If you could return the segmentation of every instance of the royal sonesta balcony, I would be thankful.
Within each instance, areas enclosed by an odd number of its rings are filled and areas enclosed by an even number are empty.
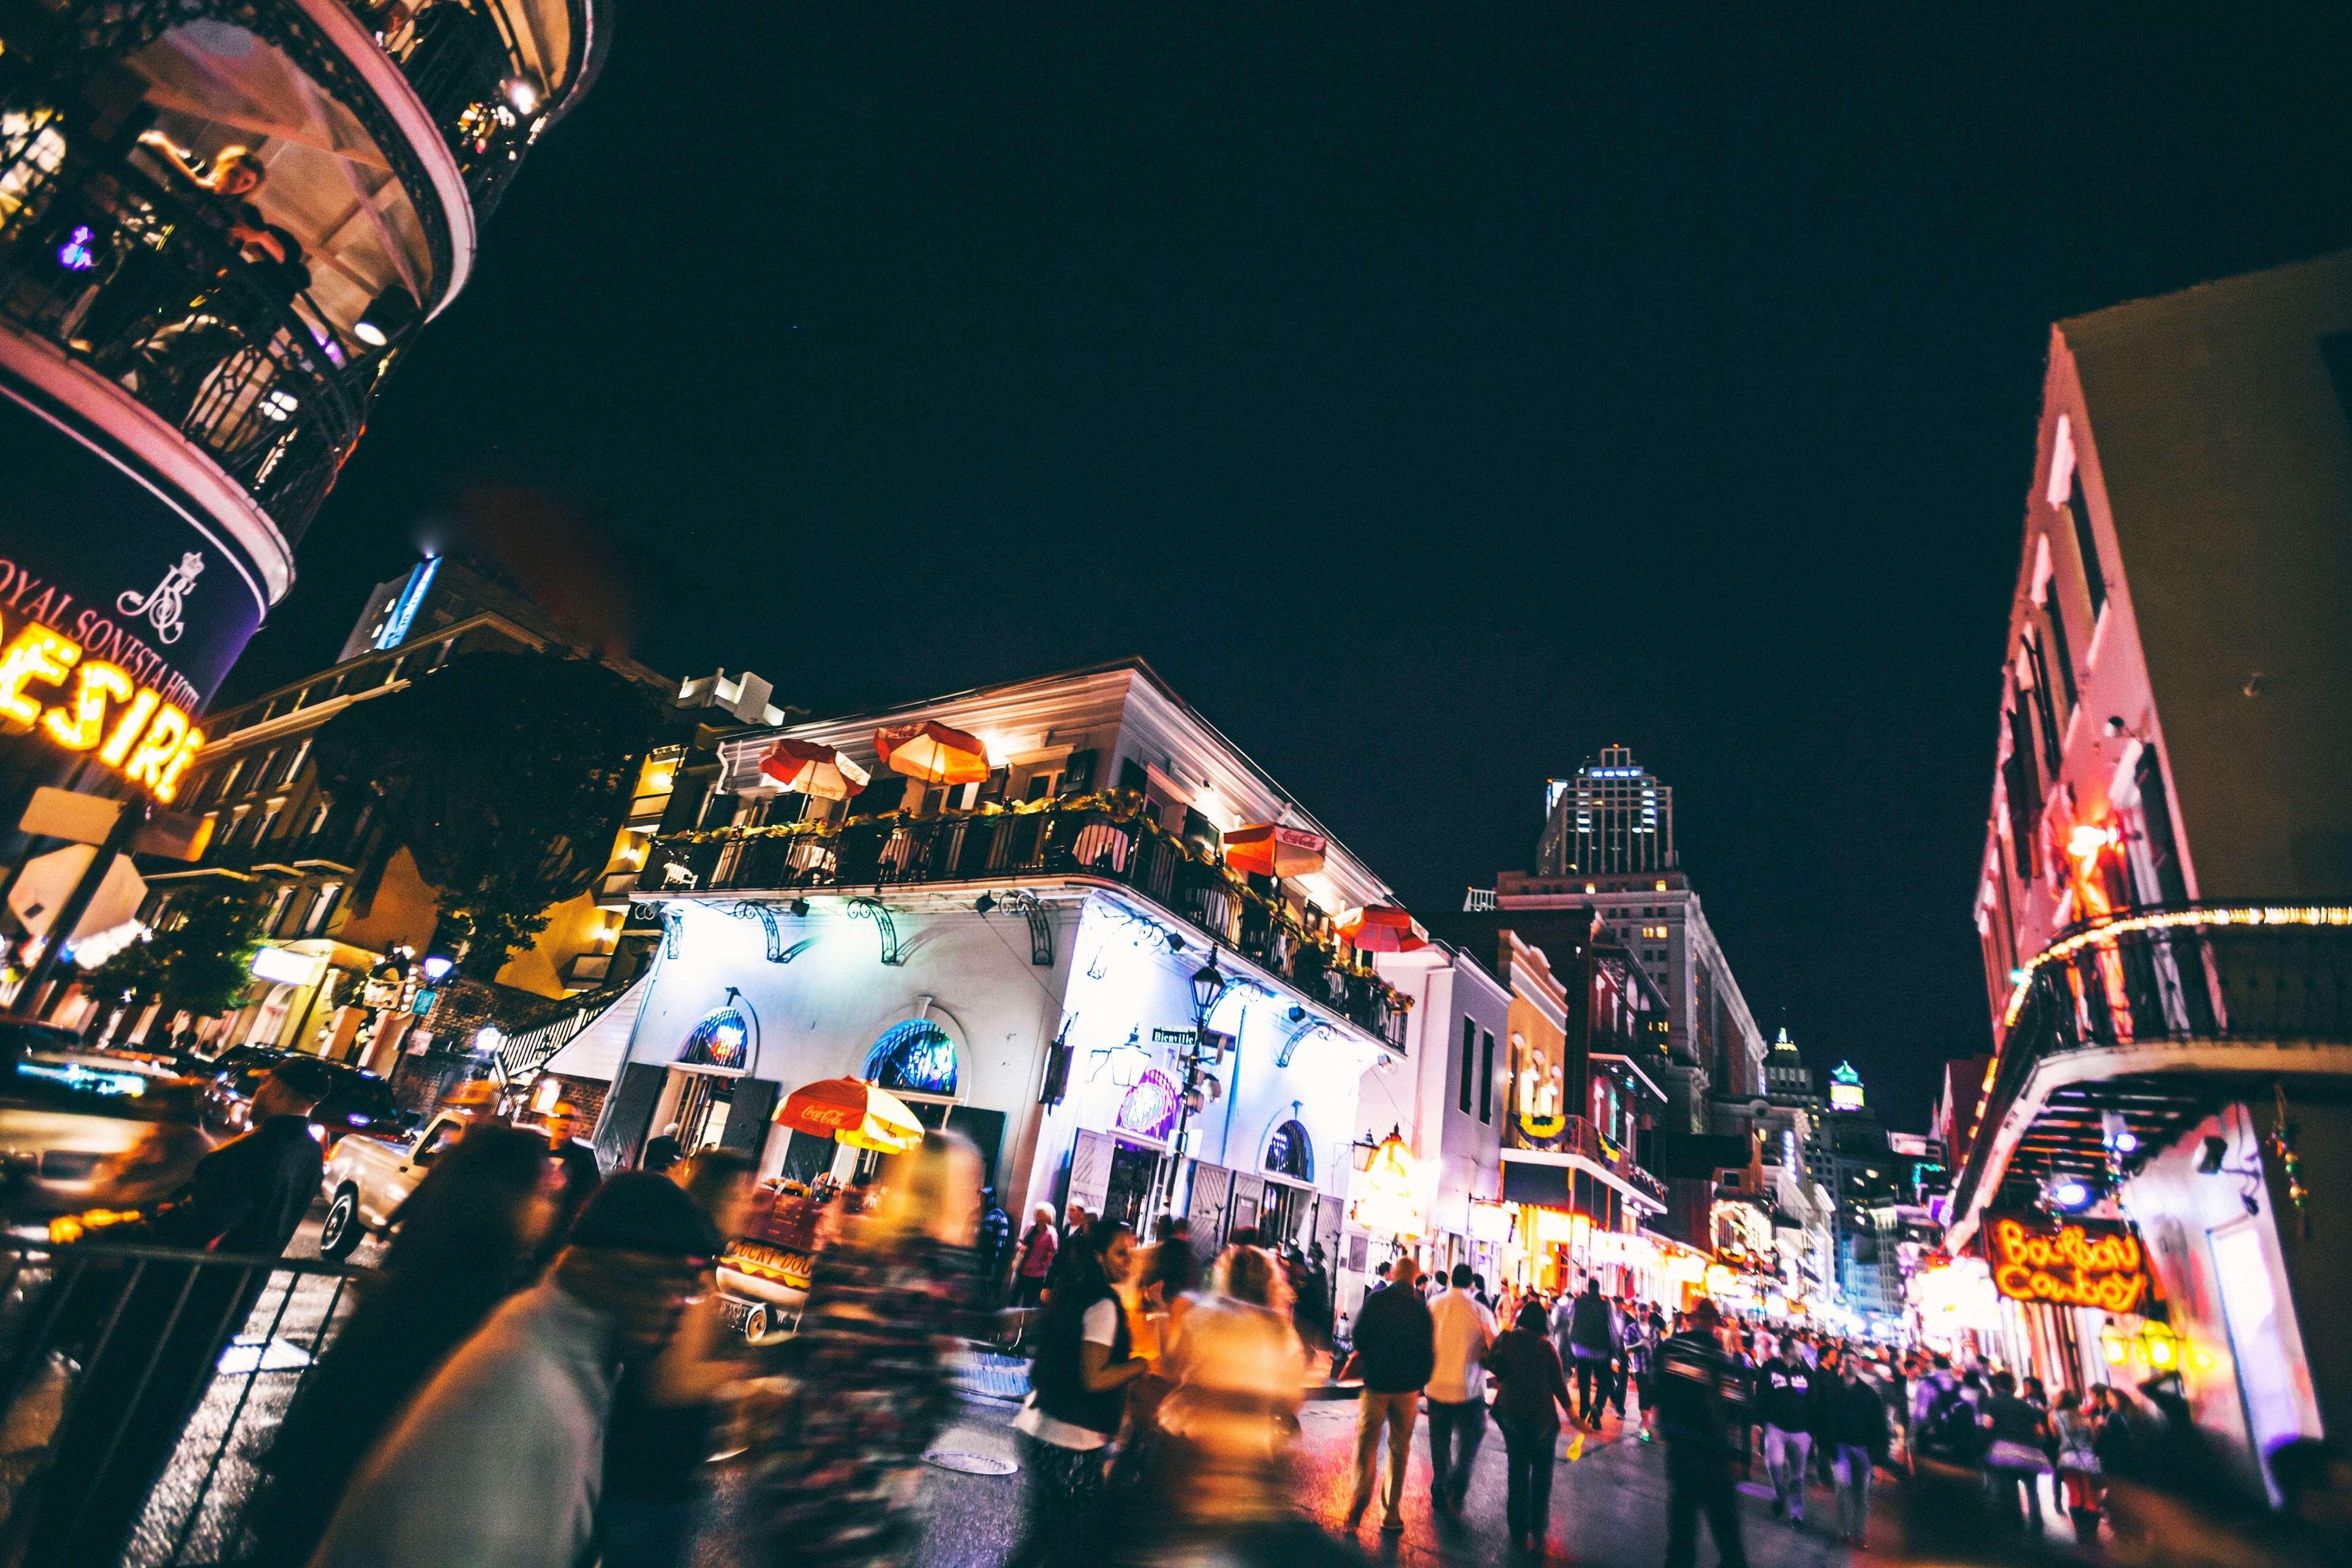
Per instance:
[[[730,893],[748,897],[867,891],[884,898],[891,889],[970,888],[973,893],[1051,879],[1119,887],[1138,893],[1211,942],[1254,962],[1299,993],[1402,1051],[1407,1003],[1370,969],[1347,963],[1327,934],[1223,866],[1171,837],[1131,799],[1098,795],[1009,807],[948,811],[911,817],[897,815],[722,828],[655,838],[636,885],[638,899]]]
[[[2164,1148],[2214,1110],[2236,1100],[2265,1100],[2286,1085],[2328,1079],[2332,1089],[2352,1081],[2352,907],[2235,901],[2140,909],[2068,929],[2019,973],[2005,1015],[2007,1026],[1953,1192],[1957,1230],[1989,1205],[2031,1205],[2045,1179],[2072,1173],[2096,1184],[2109,1176],[2119,1155]],[[2117,1132],[2129,1132],[2128,1149],[2117,1148]]]

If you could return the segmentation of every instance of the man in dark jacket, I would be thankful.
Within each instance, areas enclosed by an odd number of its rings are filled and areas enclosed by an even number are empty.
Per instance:
[[[1595,1432],[1601,1428],[1601,1404],[1606,1403],[1611,1386],[1611,1367],[1618,1346],[1613,1307],[1601,1293],[1598,1277],[1588,1279],[1585,1291],[1575,1299],[1569,1323],[1567,1352],[1572,1363],[1577,1390],[1580,1419]],[[1596,1403],[1596,1383],[1601,1398]]]
[[[999,1203],[993,1188],[986,1188],[982,1194],[983,1210],[975,1240],[975,1258],[980,1273],[977,1306],[987,1310],[1001,1306],[1013,1245],[1013,1228],[1010,1217]]]
[[[1807,1469],[1815,1422],[1813,1371],[1783,1342],[1757,1370],[1755,1378],[1757,1417],[1762,1426],[1766,1468],[1774,1489],[1771,1514],[1802,1524]]]
[[[1659,1426],[1667,1444],[1668,1526],[1665,1568],[1695,1568],[1698,1517],[1704,1512],[1724,1568],[1747,1568],[1740,1535],[1735,1477],[1737,1460],[1732,1434],[1748,1422],[1743,1376],[1716,1339],[1720,1318],[1712,1300],[1703,1299],[1691,1310],[1689,1329],[1663,1342],[1658,1353]]]
[[[324,1161],[307,1118],[332,1084],[331,1070],[314,1058],[295,1055],[279,1063],[260,1084],[251,1105],[248,1131],[201,1159],[184,1194],[152,1218],[146,1239],[156,1245],[222,1254],[214,1264],[150,1262],[131,1278],[120,1310],[95,1347],[57,1445],[30,1539],[27,1564],[114,1563],[152,1486],[207,1387],[223,1344],[242,1324],[270,1278],[267,1262],[238,1269],[232,1258],[274,1259],[282,1252],[319,1190]]]
[[[1833,1377],[1824,1375],[1824,1427],[1816,1436],[1832,1447],[1837,1486],[1839,1538],[1843,1543],[1858,1548],[1864,1544],[1869,1496],[1874,1468],[1887,1458],[1892,1434],[1887,1405],[1875,1387],[1862,1376],[1859,1357],[1843,1356]]]
[[[1389,1470],[1384,1494],[1383,1533],[1402,1533],[1401,1500],[1420,1395],[1434,1367],[1433,1321],[1416,1286],[1418,1263],[1408,1255],[1396,1260],[1391,1271],[1391,1287],[1367,1295],[1355,1320],[1353,1364],[1362,1380],[1355,1457],[1355,1489],[1347,1518],[1350,1531],[1359,1526],[1373,1495],[1381,1429],[1388,1428]]]

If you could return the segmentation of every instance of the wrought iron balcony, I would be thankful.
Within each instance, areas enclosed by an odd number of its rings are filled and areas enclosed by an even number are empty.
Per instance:
[[[234,209],[166,186],[123,149],[101,150],[94,160],[61,157],[54,122],[19,114],[0,118],[0,320],[47,342],[125,391],[208,455],[261,505],[290,543],[298,540],[360,434],[377,354],[343,339],[279,265],[247,258],[252,244],[236,229]]]
[[[423,6],[388,5],[378,0],[346,0],[347,6],[400,68],[455,157],[478,216],[488,216],[542,124],[551,94],[516,43],[514,16],[507,7],[488,0],[437,0]]]
[[[2068,1075],[2084,1081],[2046,1105],[2040,1122],[2021,1145],[2044,1169],[2102,1169],[2099,1079],[2141,1074],[2134,1094],[2111,1105],[2151,1148],[2214,1100],[2245,1089],[2233,1073],[2267,1083],[2294,1069],[2295,1047],[2352,1045],[2352,908],[2231,902],[2143,909],[2068,929],[2028,965],[2011,997],[1995,1072],[1955,1187],[1956,1208],[1964,1213],[1989,1177],[1992,1139],[2043,1067],[2068,1059],[2113,1070]],[[2196,1068],[2206,1083],[2179,1072]]]
[[[853,820],[842,826],[751,827],[656,838],[636,887],[640,896],[686,892],[789,892],[990,882],[1032,876],[1089,878],[1133,889],[1223,947],[1262,965],[1307,997],[1402,1050],[1406,1000],[1368,969],[1350,967],[1286,909],[1213,860],[1201,858],[1141,813],[1102,805],[1067,802],[1038,809]]]
[[[1604,1138],[1588,1119],[1578,1114],[1554,1118],[1549,1122],[1514,1115],[1508,1121],[1505,1140],[1507,1148],[1575,1155],[1601,1169],[1607,1170],[1658,1201],[1664,1201],[1664,1184],[1639,1164],[1629,1147],[1618,1145]],[[1558,1131],[1544,1131],[1555,1122],[1559,1124]]]

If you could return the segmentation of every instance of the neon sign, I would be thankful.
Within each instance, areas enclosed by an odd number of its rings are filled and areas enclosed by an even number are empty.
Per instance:
[[[2115,1314],[2139,1311],[2151,1289],[2139,1241],[2126,1232],[2091,1229],[2076,1223],[2049,1227],[2004,1217],[1991,1226],[1987,1243],[1993,1283],[2002,1296],[2022,1301],[2096,1308]]]
[[[205,733],[192,726],[187,710],[165,700],[158,689],[139,685],[128,670],[103,659],[85,658],[83,647],[35,621],[23,626],[0,649],[0,729],[40,731],[48,742],[70,752],[95,752],[98,761],[167,805],[175,797],[180,778],[205,743]],[[60,700],[46,704],[33,693],[40,686],[60,689]]]
[[[1177,1118],[1181,1091],[1175,1080],[1165,1071],[1155,1067],[1143,1072],[1123,1096],[1117,1112],[1117,1125],[1122,1130],[1151,1140],[1165,1140]]]

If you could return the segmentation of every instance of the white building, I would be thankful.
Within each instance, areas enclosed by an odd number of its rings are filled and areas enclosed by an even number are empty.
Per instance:
[[[1391,906],[1390,889],[1140,661],[1128,661],[895,709],[728,732],[682,770],[680,786],[709,791],[699,829],[656,839],[636,896],[663,908],[665,942],[646,983],[548,1065],[553,1074],[610,1081],[596,1141],[608,1162],[633,1163],[645,1137],[675,1121],[688,1147],[721,1142],[754,1152],[765,1176],[849,1168],[831,1141],[771,1127],[775,1106],[796,1087],[830,1077],[865,1077],[979,1143],[1005,1208],[1074,1202],[1138,1223],[1181,1202],[1204,1250],[1244,1225],[1340,1257],[1360,1079],[1380,1060],[1409,1055],[1408,999],[1335,929],[1342,910]],[[954,785],[900,776],[882,764],[877,731],[929,722],[968,733],[985,751],[987,776]],[[873,782],[845,806],[782,789],[760,765],[781,740],[838,754]],[[1246,874],[1227,836],[1253,823],[1287,828],[1283,875]],[[1201,1103],[1185,1109],[1186,1060],[1196,1058]],[[1196,985],[1214,996],[1204,1020],[1196,1012]]]

